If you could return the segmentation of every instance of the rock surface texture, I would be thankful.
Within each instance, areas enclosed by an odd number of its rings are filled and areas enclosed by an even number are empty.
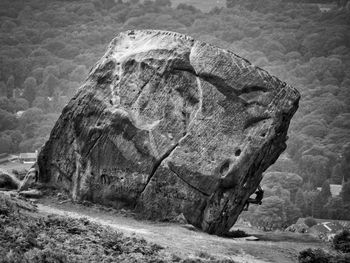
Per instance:
[[[40,182],[54,185],[69,192],[75,200],[86,200],[116,207],[133,209],[148,219],[170,220],[181,214],[192,224],[210,233],[222,234],[229,230],[241,212],[247,199],[256,189],[262,178],[262,172],[274,163],[286,146],[287,132],[290,120],[297,109],[300,95],[295,89],[229,51],[221,49],[180,34],[169,32],[147,30],[143,31],[130,31],[119,34],[111,43],[106,53],[91,71],[87,80],[64,109],[38,159]]]

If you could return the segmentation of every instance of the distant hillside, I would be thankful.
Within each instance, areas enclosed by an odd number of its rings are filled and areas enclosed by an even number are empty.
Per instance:
[[[226,0],[171,0],[173,6],[177,6],[178,4],[183,3],[191,5],[199,9],[204,12],[208,12],[209,11],[213,8],[217,6],[218,7],[225,7],[226,3]]]

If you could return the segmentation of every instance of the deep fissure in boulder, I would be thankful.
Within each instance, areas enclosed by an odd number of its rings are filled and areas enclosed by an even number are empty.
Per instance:
[[[158,168],[162,163],[175,149],[178,145],[178,143],[177,143],[167,151],[154,165],[154,167],[151,172],[144,187],[140,193],[140,196],[146,188],[149,183],[154,175]]]
[[[230,229],[241,212],[247,199],[256,189],[262,178],[262,173],[274,162],[285,148],[289,123],[298,106],[300,95],[295,89],[229,51],[212,46],[177,33],[151,30],[122,32],[112,41],[106,53],[94,67],[85,83],[64,109],[49,138],[39,155],[40,180],[69,192],[77,200],[88,200],[119,208],[132,208],[145,218],[163,220],[170,220],[181,214],[192,224],[210,233],[223,234]]]

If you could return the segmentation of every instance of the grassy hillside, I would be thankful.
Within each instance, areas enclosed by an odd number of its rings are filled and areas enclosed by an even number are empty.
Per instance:
[[[169,253],[162,247],[156,244],[147,242],[145,239],[138,237],[129,237],[122,234],[109,227],[94,223],[85,218],[75,219],[66,216],[64,217],[54,215],[44,216],[36,212],[34,207],[30,204],[22,200],[0,193],[0,263],[71,263],[106,262],[104,263],[121,262],[130,262],[137,263],[150,262],[154,263],[167,262],[178,262],[189,263],[191,262],[234,263],[234,260],[222,260],[211,257],[207,258],[202,258],[208,254],[199,255],[197,258],[182,258],[174,254]]]
[[[208,12],[209,11],[215,7],[224,7],[226,4],[226,0],[171,0],[173,6],[175,7],[179,4],[183,3],[191,5],[199,9],[204,12]]]

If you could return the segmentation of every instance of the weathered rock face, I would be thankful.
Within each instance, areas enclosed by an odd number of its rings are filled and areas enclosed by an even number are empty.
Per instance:
[[[262,178],[262,172],[274,163],[285,147],[286,135],[290,120],[298,107],[299,93],[293,88],[231,52],[197,41],[187,36],[169,32],[153,31],[129,31],[120,34],[112,41],[107,52],[92,70],[86,82],[64,109],[38,159],[41,182],[53,184],[71,193],[72,197],[114,206],[135,209],[147,218],[167,220],[175,217],[182,213],[190,223],[210,233],[222,234],[233,225],[250,195],[254,192]]]

